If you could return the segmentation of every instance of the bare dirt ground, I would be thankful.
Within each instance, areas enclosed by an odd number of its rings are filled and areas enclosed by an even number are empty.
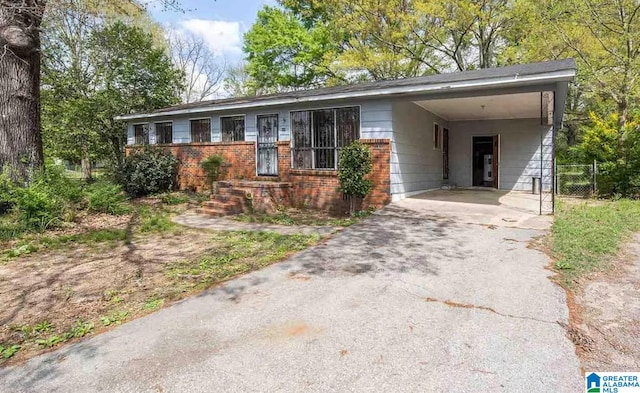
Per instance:
[[[613,268],[604,273],[598,273],[588,279],[580,290],[575,291],[575,303],[572,308],[572,340],[576,343],[584,371],[637,371],[640,367],[640,234],[637,234],[632,241],[626,246],[613,263]]]
[[[213,246],[210,232],[181,229],[167,233],[142,236],[130,242],[107,242],[89,246],[85,245],[70,246],[60,250],[49,250],[11,260],[0,267],[0,343],[20,343],[22,348],[10,359],[12,363],[46,350],[46,345],[35,344],[34,339],[46,339],[53,336],[60,337],[80,321],[91,321],[97,331],[106,328],[100,318],[113,316],[111,324],[118,324],[124,320],[147,313],[162,306],[162,299],[178,298],[187,288],[183,285],[173,285],[172,280],[164,272],[164,268],[171,263],[196,257],[205,253]],[[37,325],[44,322],[51,324],[49,328],[41,326],[35,331]]]

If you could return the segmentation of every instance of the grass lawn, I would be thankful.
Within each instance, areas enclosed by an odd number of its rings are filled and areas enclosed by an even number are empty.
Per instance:
[[[171,216],[197,204],[197,201],[178,195],[134,202],[130,214],[120,216],[94,215],[79,218],[73,225],[40,234],[25,234],[0,242],[0,351],[0,363],[21,361],[64,343],[114,327],[126,321],[152,312],[177,300],[190,296],[236,276],[266,266],[314,244],[320,239],[317,235],[282,235],[270,232],[205,231],[182,227],[171,222]]]
[[[274,214],[260,213],[256,212],[252,213],[245,213],[229,217],[242,222],[250,222],[271,224],[286,225],[332,226],[337,227],[347,227],[357,222],[362,218],[370,215],[372,211],[365,211],[359,212],[351,216],[334,216],[330,215],[326,212],[309,209],[301,209],[290,208],[280,210]]]
[[[553,226],[550,245],[552,254],[555,260],[555,268],[560,274],[561,283],[568,287],[572,287],[580,282],[581,278],[592,272],[606,270],[609,266],[609,262],[618,252],[622,244],[629,239],[634,232],[640,231],[640,201],[625,200],[609,201],[578,201],[560,201]]]

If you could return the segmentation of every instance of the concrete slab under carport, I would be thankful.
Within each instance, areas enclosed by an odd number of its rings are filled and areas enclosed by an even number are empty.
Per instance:
[[[539,215],[539,195],[523,192],[488,189],[452,189],[427,191],[391,204],[376,213],[382,215],[397,215],[450,221],[459,223],[513,227],[529,229],[545,230],[549,228],[552,221],[552,216],[546,215]]]

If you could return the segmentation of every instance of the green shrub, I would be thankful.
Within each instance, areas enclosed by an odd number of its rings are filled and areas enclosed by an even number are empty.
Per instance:
[[[0,215],[8,213],[12,209],[15,204],[15,197],[14,193],[15,189],[15,185],[14,185],[6,174],[7,173],[0,173]]]
[[[126,157],[121,173],[117,175],[117,179],[127,193],[134,197],[142,196],[170,191],[174,185],[177,172],[178,160],[170,153],[165,152],[160,149],[152,147],[145,147],[144,149],[133,153]]]
[[[88,203],[87,207],[90,212],[105,213],[115,215],[127,214],[131,210],[127,203],[128,199],[121,186],[104,180],[101,180],[88,186],[86,190],[87,201]]]
[[[207,178],[209,184],[211,185],[218,180],[221,173],[221,168],[224,164],[224,160],[222,154],[214,154],[209,156],[201,162],[201,166],[203,169]]]
[[[83,191],[79,182],[66,178],[61,167],[50,165],[43,171],[35,175],[31,184],[26,187],[14,187],[13,194],[15,203],[14,208],[19,223],[26,228],[38,231],[43,231],[51,227],[57,226],[63,221],[70,218],[83,198]]]
[[[372,170],[372,155],[370,149],[359,141],[355,141],[340,152],[340,157],[338,175],[340,183],[340,191],[349,197],[351,201],[351,212],[353,213],[356,209],[356,198],[363,198],[372,190],[372,182],[365,178]]]

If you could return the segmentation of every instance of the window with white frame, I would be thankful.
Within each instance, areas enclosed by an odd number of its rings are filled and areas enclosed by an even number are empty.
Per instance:
[[[192,143],[205,142],[211,142],[211,122],[210,118],[204,118],[202,119],[196,119],[190,120],[190,127],[191,141]]]
[[[441,148],[441,130],[440,126],[436,123],[434,123],[433,128],[433,149],[438,150],[442,149]]]
[[[343,108],[325,109],[291,112],[292,152],[292,167],[298,169],[337,169],[340,149],[360,138],[360,107],[345,107]]]
[[[173,122],[158,122],[160,123],[155,123],[156,141],[157,144],[169,144],[173,142],[172,128]]]
[[[227,117],[220,117],[220,124],[221,128],[222,140],[224,142],[241,141],[245,140],[245,116],[229,116]]]
[[[137,145],[144,145],[149,144],[149,139],[148,124],[135,124],[134,126],[133,124],[134,136],[134,143]]]

